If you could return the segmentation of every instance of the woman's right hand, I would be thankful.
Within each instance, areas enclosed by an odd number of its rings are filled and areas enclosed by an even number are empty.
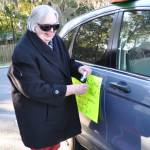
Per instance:
[[[77,84],[73,85],[67,85],[66,95],[64,96],[74,95],[72,94],[79,95],[83,94],[87,92],[88,88],[87,84]]]

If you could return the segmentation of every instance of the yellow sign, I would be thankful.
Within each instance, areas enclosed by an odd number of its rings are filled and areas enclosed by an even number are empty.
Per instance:
[[[88,84],[88,92],[85,94],[76,96],[76,98],[78,106],[79,111],[86,115],[88,117],[95,122],[98,123],[99,119],[99,117],[102,117],[98,115],[100,114],[98,113],[101,113],[101,106],[100,108],[101,103],[101,99],[100,92],[101,94],[100,89],[101,91],[102,78],[92,75],[89,75],[87,78],[87,80],[86,84]],[[74,78],[72,78],[73,84],[79,84],[82,83],[78,80]]]

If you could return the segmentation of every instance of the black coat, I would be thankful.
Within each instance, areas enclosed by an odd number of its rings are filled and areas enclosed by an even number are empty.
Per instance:
[[[13,103],[20,132],[23,141],[26,146],[32,148],[39,148],[53,145],[58,143],[68,138],[76,135],[80,133],[81,129],[75,96],[74,95],[65,97],[66,89],[66,85],[72,84],[71,80],[71,76],[79,77],[78,69],[81,65],[70,58],[67,51],[61,38],[57,34],[53,39],[53,44],[54,48],[53,52],[41,39],[40,40],[34,32],[27,31],[15,48],[12,58],[12,64],[9,70],[8,75],[13,87],[12,96]]]

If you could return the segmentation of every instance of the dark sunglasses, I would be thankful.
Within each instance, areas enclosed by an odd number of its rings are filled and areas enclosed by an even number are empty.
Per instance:
[[[53,28],[54,31],[59,29],[60,25],[58,24],[51,24],[53,25],[49,24],[38,24],[38,25],[42,31],[48,32],[49,31]]]

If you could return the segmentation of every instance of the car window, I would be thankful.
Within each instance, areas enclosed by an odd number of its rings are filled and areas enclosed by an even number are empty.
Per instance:
[[[148,76],[150,76],[150,68],[149,70],[150,62],[150,11],[146,10],[148,11],[139,11],[125,12],[123,18],[122,26],[120,34],[120,38],[119,49],[121,54],[120,57],[121,62],[120,67],[123,70],[125,70],[129,72],[143,75]]]
[[[73,50],[73,56],[75,59],[89,63],[106,66],[108,66],[107,56],[108,52],[108,42],[110,35],[113,20],[113,16],[115,15],[109,15],[105,16],[98,18],[95,19],[82,25],[80,28],[75,40]]]
[[[85,62],[99,65],[108,66],[107,56],[108,52],[107,47],[108,49],[108,42],[110,35],[113,19],[114,14],[110,14],[112,15],[109,15],[97,18],[82,25],[80,27],[78,31],[77,33],[76,31],[76,36],[73,43],[72,52],[72,57],[78,60]],[[75,31],[68,34],[66,39],[69,37],[73,37],[73,33],[75,33]],[[67,46],[67,41],[66,44]],[[72,36],[70,36],[71,34]]]
[[[76,35],[79,27],[76,28],[71,31],[65,36],[63,38],[65,45],[68,51],[69,51],[70,57],[72,57],[72,53],[73,45],[75,38]]]

